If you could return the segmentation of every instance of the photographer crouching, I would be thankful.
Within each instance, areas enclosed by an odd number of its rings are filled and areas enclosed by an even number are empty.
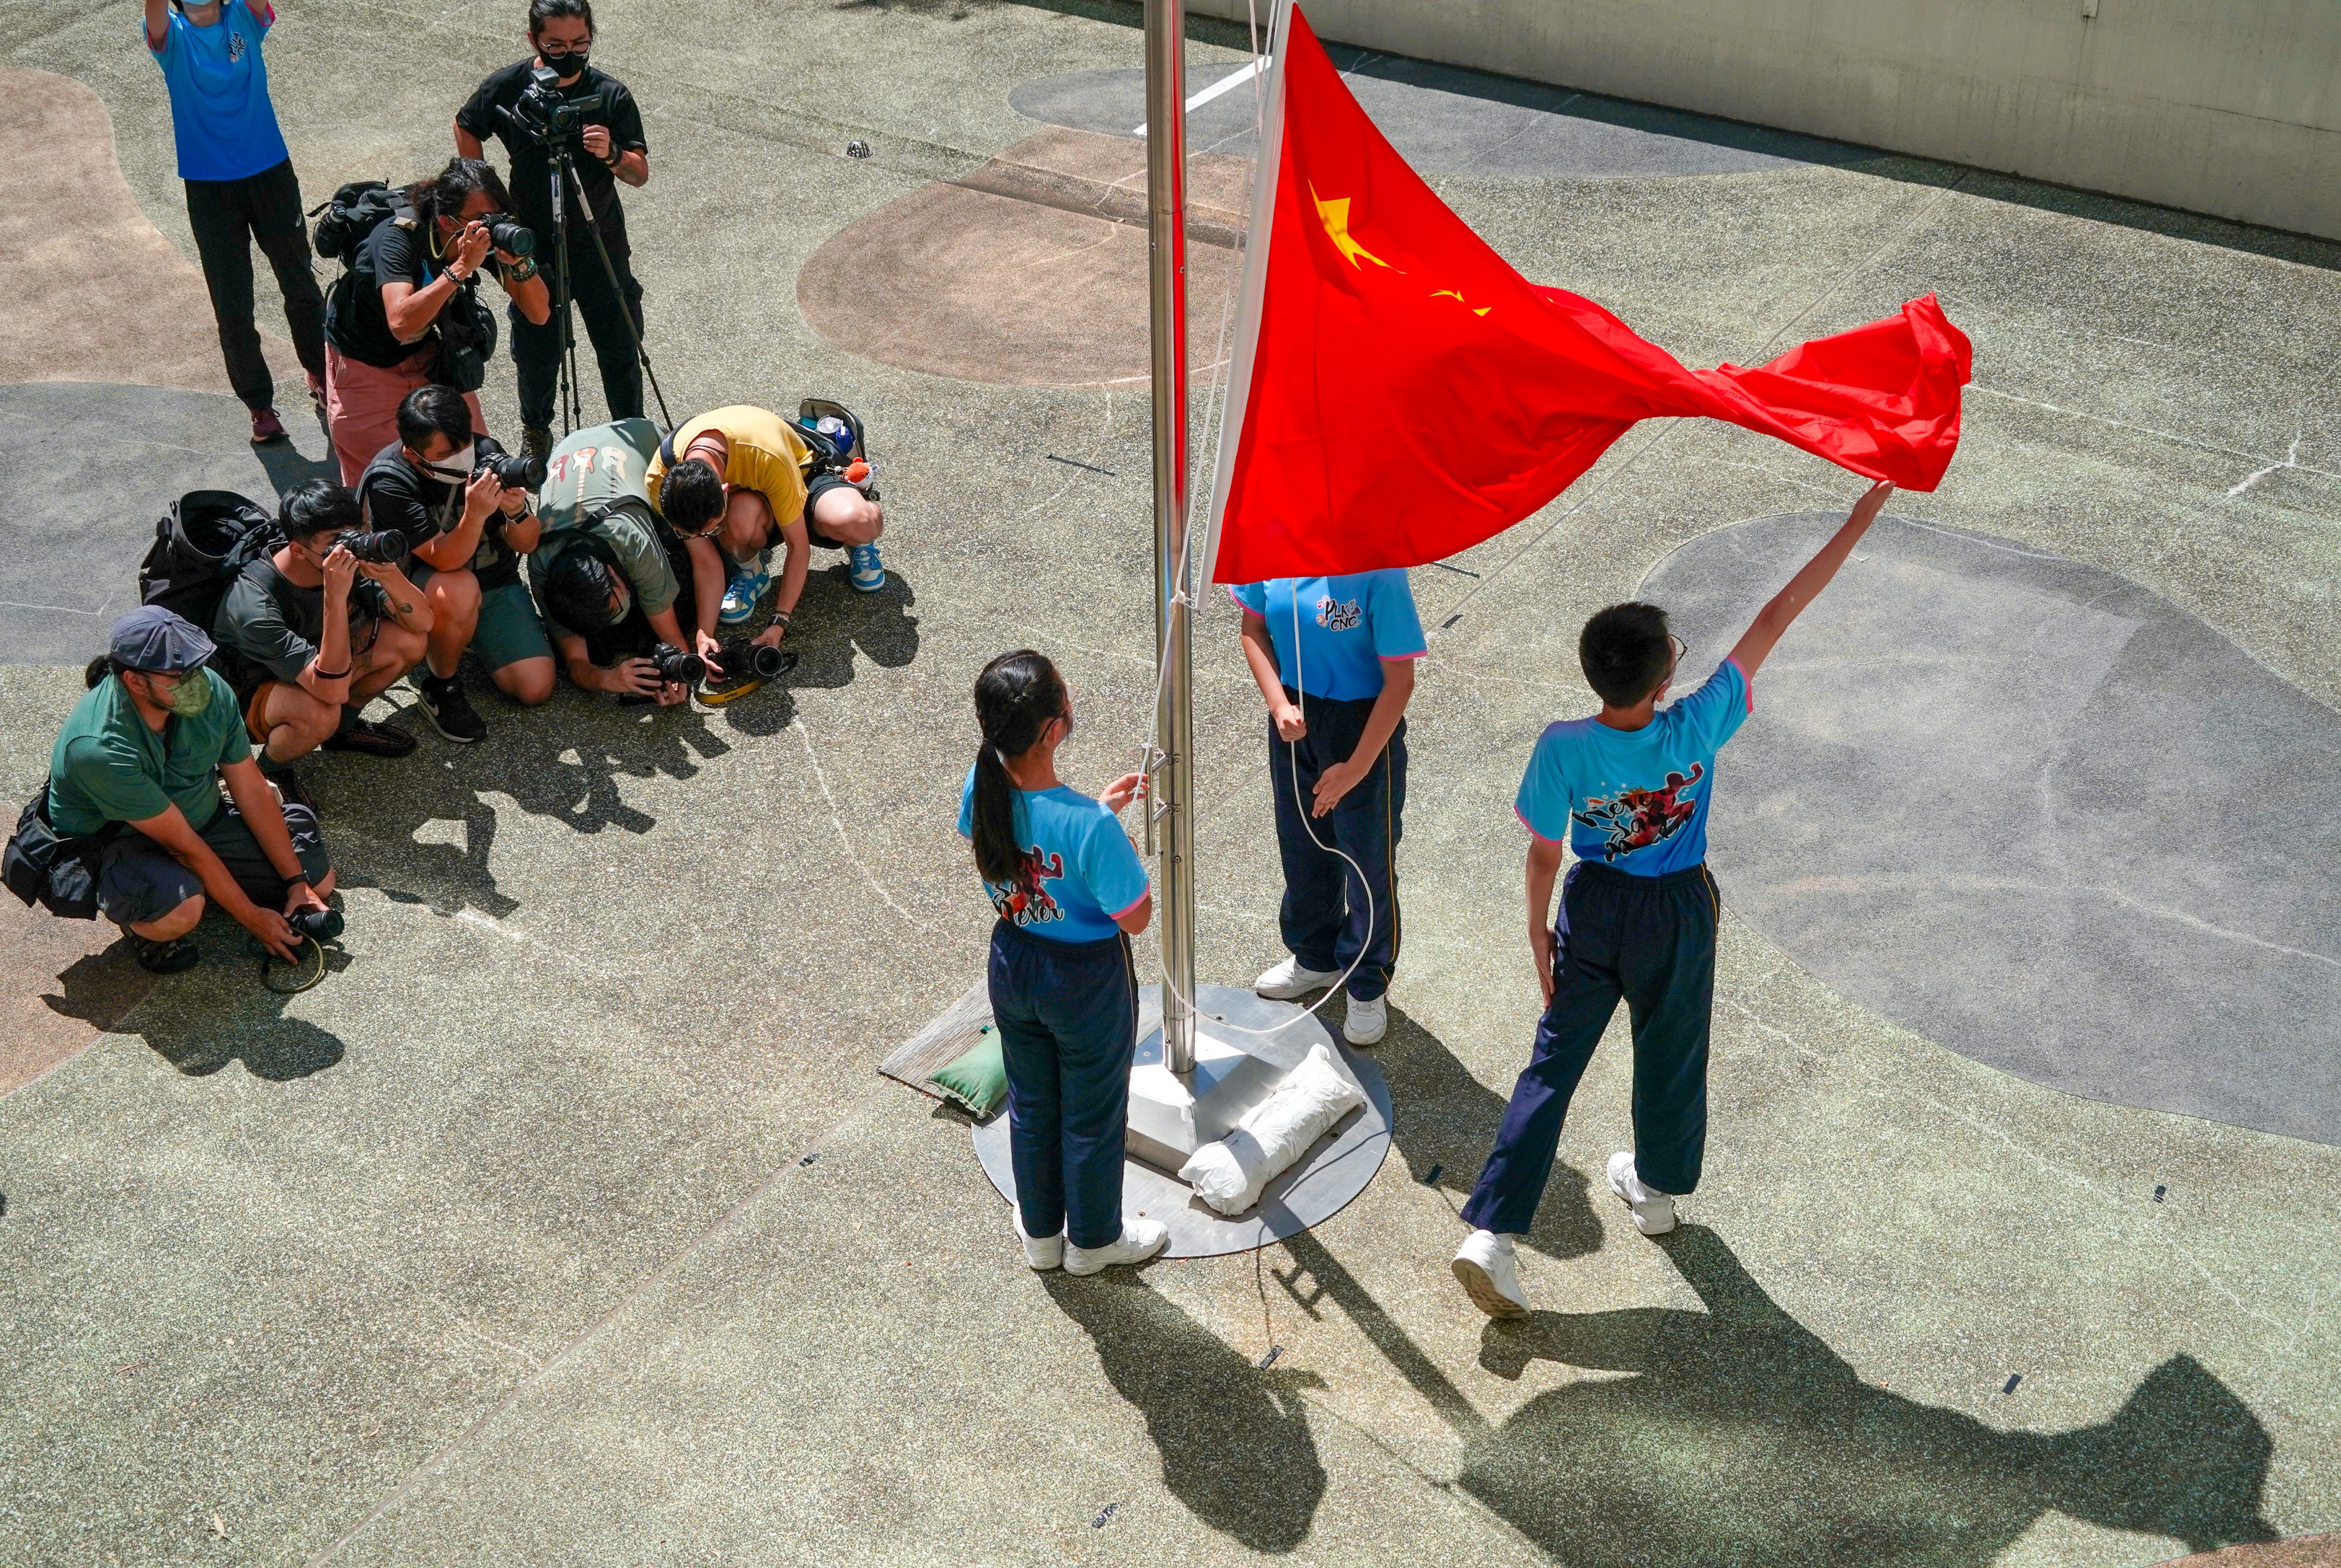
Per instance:
[[[455,117],[454,144],[462,156],[477,159],[490,136],[501,142],[508,157],[514,213],[545,242],[538,262],[548,273],[553,312],[558,316],[564,298],[573,299],[593,347],[612,421],[643,414],[643,386],[635,342],[642,327],[641,288],[629,271],[630,247],[616,184],[643,187],[650,176],[642,116],[626,85],[587,63],[594,29],[590,0],[531,0],[526,27],[532,56],[488,75]],[[527,458],[541,460],[549,453],[563,342],[560,321],[531,317],[514,307],[512,344]],[[577,184],[563,192],[565,236],[556,231],[553,204],[553,146],[567,146]],[[594,249],[594,230],[611,265],[605,267]]]
[[[396,440],[376,455],[361,478],[356,492],[368,529],[400,534],[410,554],[405,574],[420,587],[432,614],[425,666],[415,680],[425,717],[444,739],[463,744],[482,740],[487,729],[463,690],[457,665],[467,648],[475,654],[500,691],[529,707],[549,700],[555,688],[553,649],[521,577],[520,558],[537,548],[540,524],[529,509],[530,466],[484,434],[475,435],[468,402],[453,388],[433,385],[410,393],[398,407]]]
[[[541,324],[551,317],[550,298],[533,255],[534,233],[508,215],[511,200],[492,167],[476,159],[458,157],[435,178],[418,183],[389,201],[344,211],[337,198],[331,223],[351,236],[347,270],[328,293],[326,328],[326,402],[330,434],[344,483],[354,487],[370,461],[396,436],[396,408],[409,392],[433,382],[454,386],[468,399],[475,429],[487,428],[476,394],[496,337],[494,317],[475,297],[475,280],[483,269],[494,276],[521,318]]]
[[[213,628],[235,672],[247,735],[279,767],[319,747],[390,759],[411,753],[417,742],[404,730],[358,718],[362,707],[423,660],[433,624],[432,610],[398,564],[405,557],[405,540],[396,532],[365,532],[355,495],[326,480],[312,480],[294,488],[281,502],[278,524],[283,544],[245,566],[220,602]]]
[[[201,960],[189,938],[210,901],[229,914],[273,956],[294,962],[304,933],[330,939],[341,928],[323,899],[334,885],[314,809],[281,802],[254,759],[228,684],[207,666],[214,647],[200,630],[165,609],[149,605],[125,614],[112,626],[108,650],[86,671],[90,690],[76,704],[54,745],[46,789],[27,808],[7,855],[9,886],[29,903],[35,896],[59,915],[102,914],[130,934],[139,965],[155,974],[176,974]]]

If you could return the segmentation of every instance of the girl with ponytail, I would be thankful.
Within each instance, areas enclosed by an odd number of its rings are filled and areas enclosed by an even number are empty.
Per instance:
[[[978,677],[973,695],[981,742],[963,788],[959,829],[971,842],[977,869],[997,913],[987,981],[1008,1079],[1011,1156],[1017,1188],[1016,1226],[1030,1266],[1083,1275],[1152,1256],[1169,1239],[1161,1223],[1121,1214],[1121,1183],[1129,1077],[1136,1042],[1137,994],[1129,938],[1147,927],[1152,908],[1146,871],[1116,814],[1145,791],[1142,774],[1127,773],[1094,799],[1062,783],[1056,771],[1055,752],[1074,729],[1070,689],[1046,656],[1025,649],[993,660]]]

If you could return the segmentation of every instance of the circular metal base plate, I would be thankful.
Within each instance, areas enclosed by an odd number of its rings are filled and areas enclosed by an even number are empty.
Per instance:
[[[1368,1096],[1368,1103],[1339,1123],[1290,1167],[1269,1184],[1259,1205],[1238,1217],[1223,1216],[1202,1203],[1175,1176],[1132,1158],[1124,1162],[1124,1211],[1159,1220],[1170,1226],[1170,1244],[1161,1256],[1175,1258],[1222,1255],[1258,1248],[1321,1224],[1364,1190],[1380,1167],[1390,1144],[1391,1107],[1386,1081],[1370,1058],[1348,1047],[1330,1029],[1296,1003],[1270,1001],[1239,988],[1204,985],[1198,999],[1208,1016],[1244,1028],[1277,1030],[1265,1037],[1220,1032],[1216,1036],[1283,1068],[1296,1066],[1317,1041],[1326,1041],[1340,1054]],[[1011,1206],[1016,1200],[1005,1111],[973,1128],[973,1147],[987,1176]],[[1160,1027],[1160,987],[1147,987],[1141,995],[1141,1055]]]

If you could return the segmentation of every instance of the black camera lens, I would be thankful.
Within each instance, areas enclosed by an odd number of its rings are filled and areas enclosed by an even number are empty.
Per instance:
[[[507,489],[534,490],[543,484],[546,466],[542,459],[533,460],[523,456],[506,455],[486,459],[480,466],[493,472],[501,485]]]
[[[338,543],[359,561],[374,563],[393,564],[403,561],[408,552],[404,535],[393,531],[370,531],[346,533],[340,536]]]
[[[668,644],[659,643],[649,656],[662,682],[695,686],[706,674],[706,662],[695,654],[687,653]]]
[[[724,642],[720,651],[720,662],[727,676],[735,679],[744,676],[768,680],[779,678],[795,666],[799,656],[795,650],[753,643],[743,638]]]
[[[537,241],[533,230],[505,213],[491,213],[483,220],[488,226],[493,245],[498,250],[517,256],[525,257],[532,253]]]
[[[295,933],[322,944],[337,938],[344,929],[344,917],[340,911],[329,908],[300,909],[289,917],[288,923]]]

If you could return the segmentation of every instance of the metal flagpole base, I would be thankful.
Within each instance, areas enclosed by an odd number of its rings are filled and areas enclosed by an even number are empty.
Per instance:
[[[1252,1250],[1329,1220],[1369,1185],[1390,1146],[1391,1107],[1386,1082],[1370,1057],[1350,1049],[1299,1004],[1267,1000],[1246,989],[1205,985],[1197,999],[1201,1009],[1195,1073],[1186,1081],[1163,1069],[1159,986],[1141,990],[1137,1062],[1132,1074],[1130,1138],[1124,1169],[1124,1210],[1164,1222],[1171,1233],[1165,1257],[1211,1256]],[[1346,1116],[1267,1186],[1258,1206],[1236,1217],[1224,1216],[1204,1205],[1172,1174],[1196,1146],[1221,1136],[1247,1110],[1267,1097],[1316,1043],[1329,1043],[1367,1092],[1368,1104]],[[974,1128],[975,1151],[989,1178],[1011,1205],[1016,1197],[1005,1112]],[[1300,1018],[1268,1037],[1240,1035],[1213,1027],[1221,1022],[1262,1030]]]

